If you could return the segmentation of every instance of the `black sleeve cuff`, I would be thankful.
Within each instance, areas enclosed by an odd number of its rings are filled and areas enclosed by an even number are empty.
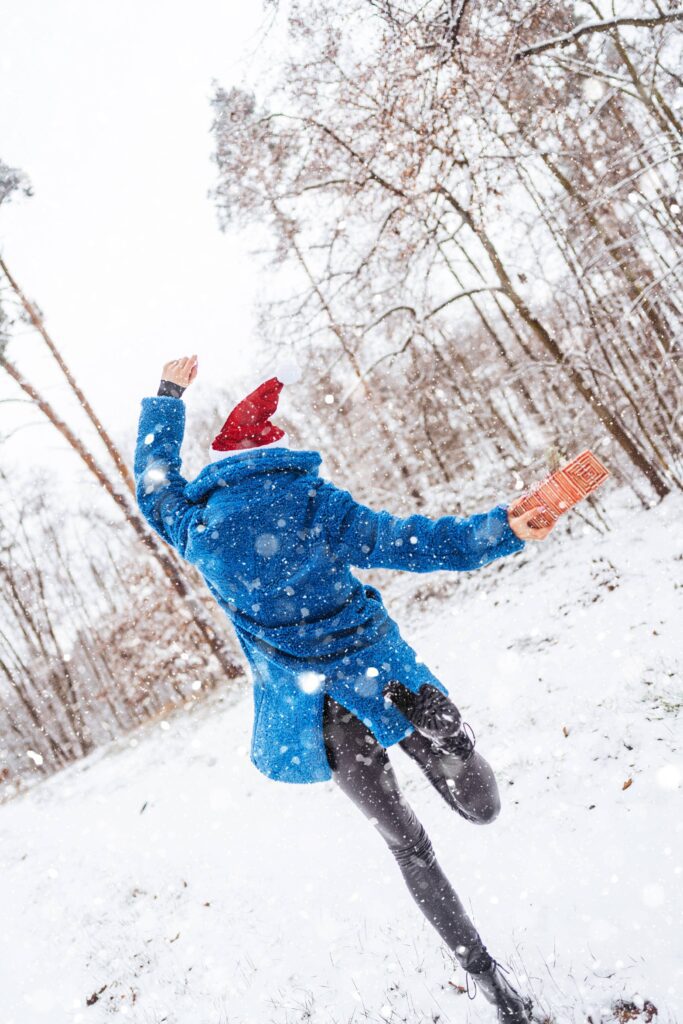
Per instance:
[[[162,379],[156,396],[166,397],[181,398],[185,390],[185,388],[173,382]]]

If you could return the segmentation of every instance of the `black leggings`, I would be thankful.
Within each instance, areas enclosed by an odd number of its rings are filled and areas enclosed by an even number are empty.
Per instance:
[[[326,696],[323,721],[326,749],[335,782],[373,823],[389,847],[417,904],[465,969],[476,972],[487,969],[490,963],[489,954],[457,895],[437,862],[429,837],[402,794],[386,751],[362,722],[331,698]],[[416,731],[398,744],[418,765],[449,806],[471,822],[486,823],[494,820],[500,807],[497,786],[491,769],[476,751],[465,765],[457,757],[438,751],[426,737]]]

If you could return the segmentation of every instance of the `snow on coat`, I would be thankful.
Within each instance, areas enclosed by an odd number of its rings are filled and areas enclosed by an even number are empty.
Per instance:
[[[385,705],[381,688],[392,678],[414,691],[427,682],[447,692],[400,635],[377,590],[354,577],[350,567],[419,571],[475,569],[525,546],[509,527],[505,505],[466,519],[447,516],[434,520],[416,514],[403,519],[359,505],[350,494],[318,476],[321,457],[317,452],[272,448],[247,450],[206,466],[191,483],[180,474],[180,450],[184,434],[185,406],[179,398],[159,397],[143,399],[135,459],[137,498],[142,513],[158,534],[201,572],[211,592],[232,623],[253,673],[254,711],[251,757],[257,768],[272,779],[304,784],[331,778],[321,727],[325,693],[361,719],[385,748],[411,733],[411,726],[397,709]]]

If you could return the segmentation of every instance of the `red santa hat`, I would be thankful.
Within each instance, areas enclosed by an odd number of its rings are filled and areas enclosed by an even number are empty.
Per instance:
[[[270,417],[275,413],[283,383],[276,377],[272,377],[260,385],[234,407],[211,446],[212,452],[221,457],[232,452],[258,448],[276,443],[287,444],[281,440],[286,436],[283,430],[271,422]]]

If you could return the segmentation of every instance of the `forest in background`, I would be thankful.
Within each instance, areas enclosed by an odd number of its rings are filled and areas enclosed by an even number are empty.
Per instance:
[[[267,5],[270,21],[250,83],[215,83],[213,102],[217,181],[213,199],[222,229],[247,229],[262,255],[265,285],[259,315],[260,344],[265,353],[294,355],[305,371],[285,424],[298,447],[321,449],[331,474],[362,501],[397,512],[463,513],[521,491],[558,459],[591,446],[637,503],[647,508],[681,486],[680,408],[681,238],[681,12],[657,2],[411,3],[359,0],[332,7],[316,0]],[[82,499],[70,522],[44,497],[49,478],[26,490],[3,473],[0,658],[0,796],[81,756],[97,746],[241,674],[235,646],[197,579],[151,534],[134,509],[128,452],[122,452],[77,386],[78,367],[67,366],[39,310],[12,275],[10,252],[1,252],[0,367],[16,395],[33,403],[79,459]],[[70,426],[21,369],[21,334],[37,330],[89,420],[87,430]],[[29,188],[28,179],[0,162],[0,203]],[[597,529],[610,528],[603,500],[585,513]]]

